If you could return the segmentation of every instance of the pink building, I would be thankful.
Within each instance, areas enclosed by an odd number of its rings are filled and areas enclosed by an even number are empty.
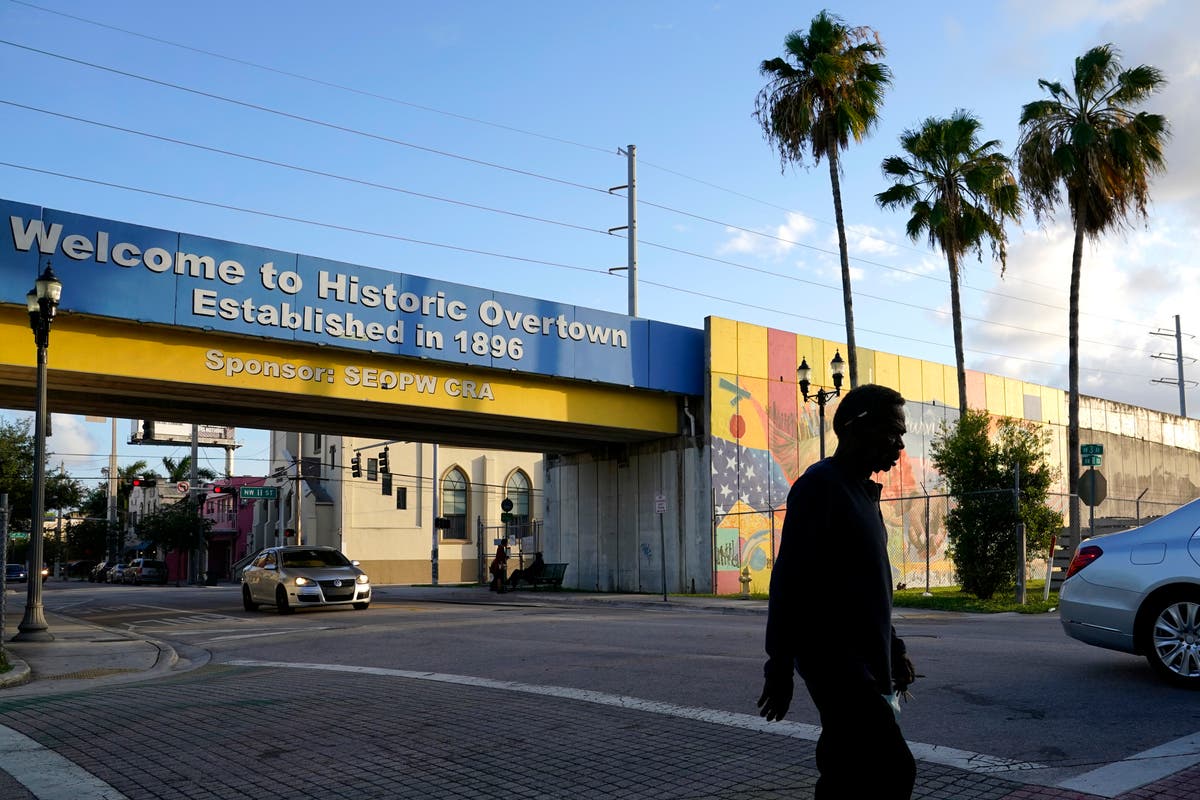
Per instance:
[[[258,476],[237,476],[215,481],[208,487],[201,511],[202,516],[213,521],[208,541],[207,556],[207,572],[208,582],[231,579],[231,565],[247,554],[247,548],[254,517],[254,500],[240,500],[240,486],[262,486],[266,479]]]

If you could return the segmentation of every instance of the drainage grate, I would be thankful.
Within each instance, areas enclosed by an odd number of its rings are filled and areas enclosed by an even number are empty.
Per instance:
[[[124,668],[98,668],[51,676],[38,676],[43,679],[50,680],[89,679],[109,676],[119,674],[134,673],[140,670]]]

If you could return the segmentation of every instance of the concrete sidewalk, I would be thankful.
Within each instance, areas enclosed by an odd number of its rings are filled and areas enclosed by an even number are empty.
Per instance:
[[[7,611],[3,634],[3,648],[12,669],[0,675],[0,692],[3,696],[63,692],[86,687],[99,680],[109,683],[121,683],[169,671],[179,666],[180,657],[172,645],[137,634],[92,625],[49,612],[45,614],[48,626],[55,640],[47,642],[12,642],[25,611],[25,593],[10,590],[7,599]]]

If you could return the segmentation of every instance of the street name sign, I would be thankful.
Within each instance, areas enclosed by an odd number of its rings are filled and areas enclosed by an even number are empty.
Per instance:
[[[278,487],[260,486],[241,486],[239,489],[239,496],[243,499],[264,499],[273,500],[278,499]]]

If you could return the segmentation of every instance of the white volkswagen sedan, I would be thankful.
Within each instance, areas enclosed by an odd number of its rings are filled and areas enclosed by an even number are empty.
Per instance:
[[[242,572],[242,593],[244,608],[248,611],[256,611],[260,604],[273,604],[279,614],[287,614],[302,606],[349,605],[361,610],[368,608],[371,597],[371,588],[368,576],[358,566],[359,562],[350,560],[337,549],[324,546],[284,546],[264,549]]]

